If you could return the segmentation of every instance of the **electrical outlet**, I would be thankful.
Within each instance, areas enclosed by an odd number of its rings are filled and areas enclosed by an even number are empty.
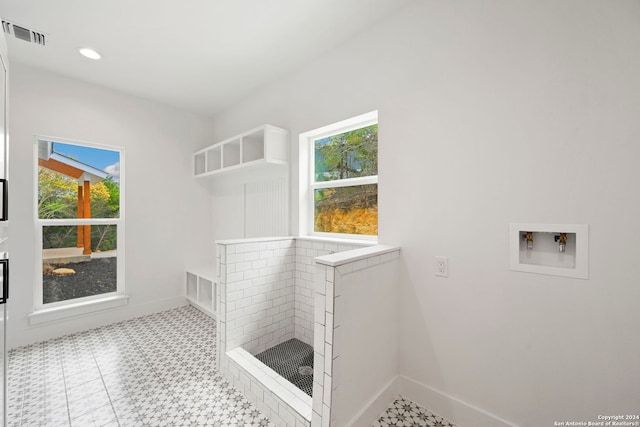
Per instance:
[[[435,257],[435,276],[447,277],[449,276],[448,257],[437,256],[439,257]]]

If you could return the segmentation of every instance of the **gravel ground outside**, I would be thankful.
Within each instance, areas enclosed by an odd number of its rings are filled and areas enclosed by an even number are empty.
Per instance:
[[[58,264],[49,264],[45,265],[43,277],[43,304],[112,292],[116,292],[117,286],[116,278],[117,264],[115,256],[110,258],[100,258],[85,262]],[[76,273],[71,275],[61,276],[55,275],[50,271],[58,268],[68,268],[73,269]]]

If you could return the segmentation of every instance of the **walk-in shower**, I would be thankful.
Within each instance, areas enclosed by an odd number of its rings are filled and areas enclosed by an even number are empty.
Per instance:
[[[217,241],[220,275],[217,343],[220,369],[245,396],[269,417],[275,425],[296,427],[330,425],[330,420],[342,413],[338,404],[334,410],[330,397],[337,392],[335,374],[338,370],[338,351],[346,348],[345,344],[334,346],[334,340],[355,332],[347,325],[339,330],[334,313],[349,314],[340,304],[349,301],[355,312],[361,311],[360,319],[349,323],[358,327],[364,338],[376,330],[382,330],[381,337],[390,342],[396,338],[382,327],[391,323],[392,311],[377,313],[368,309],[366,303],[368,296],[351,295],[340,300],[338,293],[339,283],[348,283],[342,279],[338,282],[338,268],[346,274],[345,278],[357,278],[361,274],[353,272],[377,268],[397,258],[400,249],[362,244],[344,244],[320,239],[278,238]],[[358,286],[366,286],[372,281],[371,289],[375,289],[378,276],[392,282],[391,276],[379,274],[366,282],[354,282]],[[393,300],[394,294],[377,291],[373,297],[386,304]],[[343,359],[351,364],[349,352],[344,352]],[[376,372],[368,376],[374,379],[378,376]],[[358,395],[366,396],[372,389]],[[363,349],[369,344],[364,340]],[[359,322],[367,320],[364,326]]]

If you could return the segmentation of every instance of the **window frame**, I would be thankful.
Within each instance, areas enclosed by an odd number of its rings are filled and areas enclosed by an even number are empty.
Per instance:
[[[34,204],[35,243],[36,247],[35,256],[34,307],[34,313],[70,308],[76,308],[80,306],[95,307],[89,311],[98,311],[102,309],[100,302],[112,301],[116,298],[126,297],[125,290],[125,202],[125,180],[124,176],[125,154],[125,148],[121,147],[69,139],[39,135],[35,135],[34,142],[33,162],[34,178],[33,198]],[[39,187],[38,174],[39,170],[38,157],[38,146],[39,142],[54,142],[119,152],[119,209],[117,218],[63,219],[39,219],[38,204],[38,195]],[[116,270],[116,291],[84,297],[48,303],[43,303],[43,228],[49,226],[109,225],[115,225],[117,230]]]
[[[379,181],[378,175],[315,182],[315,141],[332,136],[373,125],[378,123],[378,112],[377,110],[325,126],[321,128],[301,133],[299,137],[299,180],[300,184],[299,193],[299,236],[306,236],[336,239],[357,240],[377,243],[378,235],[370,235],[324,232],[315,232],[315,190],[319,189],[369,185],[373,184],[378,185]]]

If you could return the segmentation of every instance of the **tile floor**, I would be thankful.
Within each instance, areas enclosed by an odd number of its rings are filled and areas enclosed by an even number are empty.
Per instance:
[[[9,426],[110,426],[134,427],[139,426],[274,426],[215,370],[215,324],[213,320],[190,306],[179,308],[12,350],[9,354],[8,393],[9,400],[8,409]]]
[[[388,408],[374,424],[373,427],[458,427],[458,426],[443,418],[432,413],[424,408],[419,406],[413,402],[401,396],[399,396]]]
[[[8,385],[8,418],[10,427],[61,426],[85,427],[102,426],[114,427],[161,426],[265,426],[274,427],[265,416],[252,405],[215,370],[215,321],[190,306],[179,308],[15,349],[9,352]],[[389,427],[455,426],[400,396],[372,427]]]

